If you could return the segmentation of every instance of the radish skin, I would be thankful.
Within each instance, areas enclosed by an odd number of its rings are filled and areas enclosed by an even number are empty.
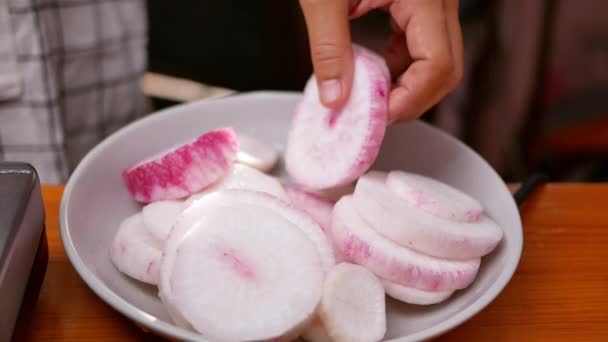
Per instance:
[[[153,201],[181,199],[200,191],[225,176],[229,172],[239,147],[238,139],[232,128],[223,128],[207,132],[191,142],[181,145],[176,148],[164,152],[140,162],[124,171],[122,177],[131,195],[137,202],[148,203]]]

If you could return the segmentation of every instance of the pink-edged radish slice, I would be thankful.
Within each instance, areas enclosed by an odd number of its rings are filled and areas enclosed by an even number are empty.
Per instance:
[[[290,335],[313,317],[321,296],[324,276],[316,246],[301,229],[282,213],[276,210],[267,201],[268,196],[227,191],[216,195],[223,198],[216,198],[206,203],[214,194],[205,197],[185,211],[198,210],[201,216],[174,247],[168,245],[164,257],[173,259],[173,266],[168,275],[172,296],[172,304],[194,329],[212,341],[243,341],[266,340]]]
[[[387,326],[386,319],[385,291],[381,282],[376,276],[364,267],[348,263],[340,263],[329,272],[325,280],[319,311],[319,315],[328,334],[334,342],[365,342],[380,341],[386,333]]]
[[[342,253],[347,261],[365,266],[379,277],[399,284],[427,291],[440,291],[467,288],[474,280],[480,264],[480,259],[464,260],[447,260],[421,254],[399,245],[375,232],[361,217],[356,210],[352,196],[345,196],[334,206],[332,226],[332,235],[334,239],[334,244]]]
[[[330,229],[332,216],[333,204],[332,202],[313,193],[307,192],[293,187],[287,186],[285,189],[291,203],[297,208],[310,215],[321,227],[326,232]]]
[[[329,240],[333,247],[333,244],[332,238],[330,232],[332,218],[332,214],[334,203],[314,193],[309,192],[290,186],[286,186],[285,190],[290,199],[292,205],[311,216],[320,226],[328,237]],[[344,259],[339,250],[334,247],[334,254],[336,263],[343,261]]]
[[[321,104],[316,80],[314,74],[308,81],[302,98],[295,110],[288,137],[285,155],[286,168],[291,177],[298,183],[308,188],[323,189],[346,185],[353,181],[366,171],[376,159],[385,133],[388,116],[388,94],[390,90],[390,76],[385,63],[380,57],[374,57],[374,53],[362,47],[353,46],[354,60],[353,86],[348,102],[340,110],[331,110]]]
[[[481,205],[478,201],[462,191],[456,188],[432,178],[421,175],[403,171],[397,170],[388,173],[386,180],[388,188],[413,206],[438,217],[452,221],[461,222],[474,222],[480,220],[484,212]]]
[[[427,291],[405,286],[389,281],[384,280],[382,281],[386,294],[395,299],[405,303],[419,305],[430,305],[442,302],[450,297],[454,292],[453,290],[439,291]]]
[[[238,134],[240,143],[239,150],[236,157],[236,162],[246,165],[264,172],[270,172],[277,163],[279,156],[278,151],[270,145],[265,143],[246,134],[239,132]]]
[[[162,201],[158,201],[150,203],[144,206],[142,210],[143,217],[143,221],[150,234],[160,241],[162,243],[166,240],[173,225],[177,217],[185,207],[185,202],[180,200],[166,200]]]
[[[217,191],[231,189],[249,190],[254,191],[263,192],[285,201],[289,202],[289,197],[280,181],[276,178],[246,165],[234,164],[229,174],[215,184],[204,191],[193,195],[187,199],[186,204],[189,205],[197,199],[202,197],[212,192]]]
[[[158,284],[160,262],[162,251],[162,247],[157,239],[150,234],[144,224],[142,213],[137,213],[125,219],[119,226],[118,230],[113,239],[111,246],[110,256],[111,260],[118,270],[127,275],[139,281],[154,285]]]
[[[200,198],[187,207],[178,217],[165,243],[161,262],[159,287],[160,295],[166,302],[172,302],[172,291],[169,277],[175,264],[176,251],[183,238],[188,234],[190,230],[198,226],[216,211],[226,207],[231,208],[237,206],[254,206],[258,208],[266,208],[279,215],[296,227],[313,243],[317,250],[322,270],[327,273],[335,264],[335,259],[331,243],[318,224],[309,216],[287,203],[282,201],[275,197],[265,193],[247,190],[223,190],[211,193]],[[251,229],[256,230],[258,220],[250,221]],[[265,239],[272,240],[274,236],[264,236]],[[235,219],[240,218],[235,211]]]
[[[239,146],[238,138],[232,128],[223,128],[207,132],[194,140],[140,162],[124,171],[123,178],[131,195],[136,201],[146,203],[161,200],[168,200],[184,198],[202,190],[228,174],[235,159]]]
[[[466,260],[481,257],[492,251],[501,240],[503,235],[502,229],[491,219],[484,215],[476,222],[455,222],[440,218],[420,209],[413,207],[389,189],[385,182],[385,174],[375,171],[371,171],[358,179],[353,198],[354,205],[362,218],[369,223],[375,231],[401,245],[425,254],[441,258]]]

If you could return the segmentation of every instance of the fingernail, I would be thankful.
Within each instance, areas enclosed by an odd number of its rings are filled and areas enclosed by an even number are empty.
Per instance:
[[[321,83],[321,95],[323,102],[328,103],[332,103],[338,100],[341,96],[341,85],[339,80],[335,79],[326,80]]]

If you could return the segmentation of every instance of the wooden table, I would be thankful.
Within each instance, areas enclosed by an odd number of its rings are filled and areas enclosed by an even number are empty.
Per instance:
[[[608,341],[608,185],[572,184],[565,185],[551,184],[539,189],[522,208],[524,224],[524,250],[520,265],[514,277],[501,295],[484,310],[465,324],[437,339],[439,341]],[[47,234],[50,252],[48,268],[39,298],[32,312],[21,318],[14,341],[158,341],[161,340],[143,332],[98,299],[79,277],[67,259],[61,244],[58,229],[58,209],[63,187],[43,187],[43,193],[47,216]]]

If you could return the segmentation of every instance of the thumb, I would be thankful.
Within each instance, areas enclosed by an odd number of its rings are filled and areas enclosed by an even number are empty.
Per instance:
[[[351,40],[349,25],[349,0],[300,0],[305,19],[308,32],[312,62],[320,93],[321,102],[328,108],[338,108],[345,104],[350,94],[352,82],[353,62]]]

